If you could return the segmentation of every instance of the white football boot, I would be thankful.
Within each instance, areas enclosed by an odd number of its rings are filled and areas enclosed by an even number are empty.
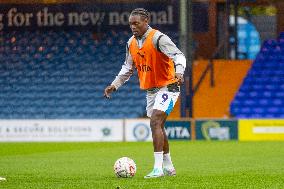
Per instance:
[[[174,167],[168,168],[164,167],[163,169],[164,175],[169,176],[176,176],[176,171]]]
[[[154,168],[151,173],[150,173],[143,178],[147,178],[145,179],[149,178],[154,178],[163,177],[164,175],[163,169],[155,168]]]

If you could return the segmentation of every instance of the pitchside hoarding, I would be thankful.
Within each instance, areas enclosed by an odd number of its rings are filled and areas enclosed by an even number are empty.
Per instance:
[[[67,141],[123,141],[123,120],[0,120],[0,141],[11,141],[15,142],[20,141]]]
[[[168,139],[183,140],[190,140],[191,138],[191,122],[189,121],[166,121],[165,125],[166,131],[168,138]]]
[[[152,141],[152,135],[150,125],[150,119],[126,119],[125,122],[125,140],[128,141]]]
[[[152,141],[152,134],[150,126],[150,119],[126,119],[125,122],[125,140],[128,141]],[[169,140],[190,140],[191,138],[191,122],[189,121],[166,121],[165,125],[165,129]]]
[[[152,135],[150,125],[150,119],[117,119],[113,120],[0,120],[0,142],[8,141],[15,142],[33,141],[37,142],[54,141],[58,142],[69,141],[142,141],[152,141]],[[165,124],[165,129],[169,139],[180,140],[191,140],[191,121],[167,121]]]
[[[284,119],[242,119],[240,120],[239,121],[239,140],[242,141],[259,141],[264,140],[262,141],[275,140],[279,140],[284,141]]]
[[[200,140],[230,140],[232,139],[237,140],[238,138],[238,121],[236,120],[196,120],[195,125],[196,140],[202,139]]]

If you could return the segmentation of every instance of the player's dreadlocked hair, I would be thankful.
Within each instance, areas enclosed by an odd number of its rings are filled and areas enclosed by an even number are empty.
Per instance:
[[[142,8],[137,8],[133,10],[130,15],[140,15],[141,17],[149,19],[149,13],[146,9]]]

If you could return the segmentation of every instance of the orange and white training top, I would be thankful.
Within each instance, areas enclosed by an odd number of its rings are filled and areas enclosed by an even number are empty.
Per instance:
[[[129,40],[127,44],[126,51],[126,58],[125,62],[122,66],[122,68],[112,83],[117,89],[124,83],[129,79],[132,74],[134,69],[136,68],[138,73],[140,84],[141,89],[145,90],[157,87],[162,87],[172,83],[176,82],[175,73],[179,73],[183,74],[186,66],[186,61],[184,56],[182,53],[171,40],[168,36],[160,32],[149,27],[145,34],[140,39],[136,39],[133,35]]]
[[[140,89],[150,89],[156,87],[162,87],[176,82],[175,75],[175,70],[173,60],[161,52],[157,50],[152,41],[156,30],[152,29],[146,38],[141,48],[139,48],[137,39],[133,37],[130,43],[129,50],[130,53],[137,70],[139,78],[140,84]]]

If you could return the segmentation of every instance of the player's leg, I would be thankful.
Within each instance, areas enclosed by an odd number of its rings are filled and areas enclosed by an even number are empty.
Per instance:
[[[164,128],[163,127],[164,140],[163,153],[164,151],[163,156],[163,170],[164,174],[170,176],[174,176],[176,175],[176,171],[172,162],[170,153],[169,146],[168,138],[166,133],[165,128]],[[163,124],[164,127],[165,127],[165,123],[166,119]]]
[[[176,88],[170,87],[167,86],[162,88],[157,91],[147,91],[147,116],[151,118],[150,124],[151,126],[153,140],[154,152],[155,162],[153,171],[144,178],[150,178],[159,177],[164,175],[163,171],[161,168],[163,165],[163,159],[164,155],[163,150],[164,149],[168,152],[169,148],[167,137],[164,130],[164,124],[168,115],[172,110],[179,96],[179,92]],[[169,153],[166,156],[170,158]]]
[[[163,152],[164,142],[164,124],[167,117],[166,113],[162,111],[154,109],[151,117],[150,124],[151,129],[152,133],[153,142],[154,152]]]
[[[166,120],[164,120],[163,127],[164,142],[163,149],[164,154],[170,153],[169,152],[169,144],[167,135],[164,126],[165,128],[165,124]]]
[[[153,171],[144,178],[150,178],[162,176],[164,175],[162,168],[163,164],[163,159],[164,155],[163,148],[167,152],[169,151],[169,147],[167,137],[164,130],[164,124],[168,115],[172,110],[177,99],[179,95],[179,92],[172,92],[168,90],[168,87],[164,87],[155,92],[149,91],[147,93],[147,114],[151,119],[150,126],[151,124],[152,136],[153,140],[154,152],[155,162]],[[170,157],[168,152],[167,157]]]
[[[158,110],[154,109],[152,113],[150,121],[150,125],[152,133],[153,144],[154,152],[154,158],[155,160],[154,167],[153,171],[146,176],[144,177],[147,178],[152,178],[164,176],[163,167],[163,157],[164,137],[165,139],[164,132],[164,124],[167,117],[167,115],[165,112]]]
[[[153,126],[150,128],[153,128],[152,134],[154,150],[154,157],[155,161],[154,166],[159,167],[159,163],[161,168],[157,169],[154,168],[152,172],[148,174],[145,178],[152,178],[159,177],[164,175],[162,168],[163,154],[162,149],[163,149],[163,132],[161,132],[161,130],[156,129],[155,130]],[[158,116],[153,109],[155,102],[155,100],[159,91],[159,89],[155,90],[147,91],[146,100],[147,98],[147,105],[146,109],[147,111],[147,115],[150,119],[150,125],[153,125],[157,123],[157,121],[155,121],[155,117]],[[158,138],[162,139],[162,140],[157,140],[157,138]],[[153,120],[154,118],[154,122]]]
[[[163,128],[164,142],[163,150],[164,154],[168,154],[169,152],[169,144],[167,134],[165,129],[165,125],[166,119],[163,124]]]
[[[158,108],[156,109],[160,109],[165,111],[168,116],[173,109],[173,108],[177,100],[180,93],[180,88],[177,84],[168,85],[165,91],[161,91],[161,93],[157,95],[156,99],[163,99],[162,103],[159,103]],[[176,175],[176,171],[174,167],[172,162],[169,148],[169,144],[167,135],[164,128],[163,128],[164,137],[164,141],[163,152],[164,150],[163,159],[163,166],[164,174],[170,176],[174,176]],[[167,106],[161,106],[160,106],[160,104],[163,104]],[[167,120],[164,120],[163,127],[164,127],[165,121]],[[155,109],[155,105],[158,105],[156,103],[154,106]],[[162,109],[165,108],[166,107],[166,109]]]

